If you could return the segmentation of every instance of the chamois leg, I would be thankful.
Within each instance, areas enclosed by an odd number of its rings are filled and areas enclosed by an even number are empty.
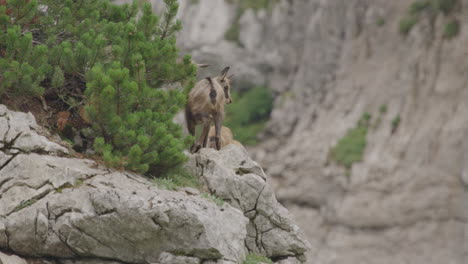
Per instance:
[[[191,147],[191,153],[195,153],[199,151],[202,147],[206,147],[207,140],[210,124],[210,122],[206,122],[206,120],[203,125],[203,130],[200,136]]]
[[[221,144],[220,140],[222,124],[223,122],[223,118],[221,114],[218,114],[215,119],[215,139],[216,149],[219,150],[221,149]]]
[[[212,122],[205,122],[204,125],[202,134],[200,139],[203,139],[203,148],[206,148],[207,146],[208,136],[210,128],[210,123]]]
[[[185,109],[185,116],[186,120],[187,128],[190,134],[193,136],[195,135],[195,128],[196,124],[192,114],[188,106]]]

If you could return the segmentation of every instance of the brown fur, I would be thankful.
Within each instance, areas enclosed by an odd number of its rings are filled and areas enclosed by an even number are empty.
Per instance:
[[[212,78],[209,77],[198,82],[189,94],[185,112],[188,130],[191,135],[195,135],[195,127],[199,124],[203,124],[203,131],[199,139],[195,141],[195,142],[191,149],[192,153],[197,151],[202,147],[206,147],[207,145],[209,129],[212,122],[214,122],[216,131],[215,136],[217,150],[221,148],[220,141],[219,143],[222,123],[224,119],[224,105],[232,102],[230,94],[230,87],[231,89],[230,78],[226,76],[230,67],[226,67],[219,76]]]
[[[233,134],[230,129],[224,126],[222,126],[220,136],[220,142],[221,148],[222,148],[230,144],[236,144],[242,146],[240,142],[239,142],[235,140],[234,141]],[[208,147],[211,148],[216,148],[216,139],[215,128],[216,127],[212,126],[209,131],[208,137],[209,143]]]

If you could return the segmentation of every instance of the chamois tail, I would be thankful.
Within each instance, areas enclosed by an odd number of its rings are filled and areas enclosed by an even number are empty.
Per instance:
[[[217,92],[216,91],[214,88],[213,82],[212,78],[208,77],[206,79],[208,80],[210,87],[210,94],[209,92],[210,99],[212,104],[215,105],[216,103]]]

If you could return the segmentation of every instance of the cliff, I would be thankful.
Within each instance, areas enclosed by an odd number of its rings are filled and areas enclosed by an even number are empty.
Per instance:
[[[305,259],[304,254],[309,246],[285,209],[277,201],[262,169],[241,147],[231,146],[219,152],[210,149],[206,149],[191,157],[187,166],[204,184],[204,190],[212,196],[190,188],[179,188],[177,192],[159,189],[155,183],[137,174],[109,169],[92,160],[76,158],[58,141],[37,125],[32,114],[11,111],[0,104],[0,263],[9,264],[32,263],[118,263],[203,264],[242,263],[249,253],[267,256],[277,263],[302,263]]]
[[[255,157],[273,178],[279,199],[285,203],[305,230],[312,247],[307,263],[468,263],[468,171],[468,100],[466,55],[468,38],[468,5],[460,0],[450,12],[410,9],[412,2],[401,0],[344,0],[276,1],[268,8],[248,9],[239,14],[235,1],[201,0],[183,2],[180,15],[184,25],[180,46],[194,54],[196,60],[205,62],[216,61],[221,65],[232,64],[238,82],[250,84],[265,84],[276,93],[275,106],[266,130],[261,137],[262,143],[254,148]],[[367,120],[363,155],[348,170],[333,158],[333,150],[352,128],[357,127],[363,115]],[[237,25],[237,41],[227,41],[225,33],[232,29],[232,25]],[[415,20],[408,31],[402,21],[408,17]],[[457,23],[460,31],[452,35],[450,26]]]

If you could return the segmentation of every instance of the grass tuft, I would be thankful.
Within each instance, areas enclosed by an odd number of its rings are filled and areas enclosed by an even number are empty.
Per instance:
[[[201,188],[201,184],[198,178],[186,169],[182,167],[178,167],[173,169],[158,177],[153,178],[153,182],[160,188],[167,190],[171,190],[171,191],[175,190],[179,187],[191,187],[200,190]]]
[[[272,264],[273,262],[269,259],[267,257],[258,255],[252,253],[248,255],[247,255],[246,259],[243,264]]]
[[[450,39],[454,38],[455,37],[459,34],[460,29],[460,25],[458,21],[454,19],[446,24],[445,26],[444,33],[444,37]]]
[[[220,198],[212,194],[206,193],[202,193],[201,196],[202,197],[213,202],[217,205],[219,206],[223,206],[225,201]]]
[[[348,131],[344,137],[338,141],[337,145],[331,150],[331,156],[336,162],[344,167],[349,170],[354,163],[362,161],[364,152],[367,144],[366,138],[370,122],[371,116],[369,113],[365,113],[361,118],[358,123],[356,127]]]
[[[399,30],[401,34],[406,36],[416,24],[418,20],[417,19],[415,16],[410,16],[403,18],[400,22],[399,26]]]

